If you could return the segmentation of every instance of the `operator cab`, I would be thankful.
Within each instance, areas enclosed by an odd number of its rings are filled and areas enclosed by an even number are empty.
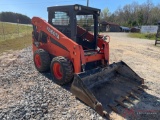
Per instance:
[[[93,8],[85,6],[79,5],[80,4],[76,4],[74,5],[62,6],[58,6],[48,7],[48,23],[49,23],[60,31],[68,37],[73,40],[77,43],[81,45],[85,49],[96,49],[97,47],[98,26],[98,17],[100,14],[100,9]]]

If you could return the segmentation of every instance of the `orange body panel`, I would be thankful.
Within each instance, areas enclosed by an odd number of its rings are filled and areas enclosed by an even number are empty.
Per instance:
[[[105,41],[100,38],[98,40],[97,46],[100,48],[99,53],[96,51],[97,53],[93,55],[85,55],[85,51],[83,49],[81,45],[79,45],[74,41],[69,38],[59,31],[54,27],[44,20],[38,17],[33,17],[32,20],[32,24],[35,26],[38,33],[42,31],[47,34],[47,43],[41,43],[40,41],[40,45],[38,47],[34,44],[35,40],[33,37],[33,53],[36,50],[41,48],[48,51],[51,54],[55,56],[63,56],[70,59],[72,62],[74,67],[74,71],[75,73],[79,73],[82,72],[80,67],[88,62],[92,62],[98,60],[102,60],[104,59],[108,61],[109,63],[109,44]],[[87,35],[87,39],[93,39],[93,35],[90,33],[88,34]],[[84,31],[83,29],[79,29],[80,33],[83,33]],[[57,43],[57,44],[54,44],[54,42]],[[58,43],[60,45],[57,45]]]

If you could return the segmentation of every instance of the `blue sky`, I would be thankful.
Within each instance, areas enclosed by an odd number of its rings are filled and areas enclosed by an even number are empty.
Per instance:
[[[31,19],[34,16],[38,16],[46,20],[47,20],[47,7],[51,6],[62,5],[80,4],[85,5],[87,4],[87,0],[25,0],[0,0],[0,12],[5,11],[10,11],[14,12],[21,13],[30,17]],[[122,7],[127,4],[130,4],[135,1],[136,2],[140,4],[144,3],[148,0],[89,0],[89,6],[101,9],[102,10],[107,7],[111,13],[115,11],[118,8]],[[159,4],[160,2],[159,0],[152,0],[153,4]]]

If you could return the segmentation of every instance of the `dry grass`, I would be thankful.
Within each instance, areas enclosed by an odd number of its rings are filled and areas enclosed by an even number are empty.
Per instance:
[[[136,38],[147,39],[151,40],[155,40],[156,34],[152,34],[150,33],[146,34],[138,33],[129,33],[129,37]]]
[[[30,45],[31,45],[31,38],[32,38],[31,34],[27,34],[29,35],[24,35],[24,36],[12,39],[9,39],[4,41],[0,41],[0,53],[4,52],[8,50],[17,50],[22,49]]]
[[[18,24],[20,25],[15,24],[7,23],[0,22],[0,53],[4,52],[8,50],[18,50],[28,46],[31,45],[31,41],[32,37],[31,32],[32,32],[32,28],[29,24],[29,26],[25,25],[22,25]]]

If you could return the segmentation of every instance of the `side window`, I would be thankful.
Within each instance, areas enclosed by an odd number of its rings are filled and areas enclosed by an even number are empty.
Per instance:
[[[42,31],[39,32],[38,41],[43,43],[47,43],[47,37],[48,37],[46,33]]]
[[[34,40],[38,41],[39,32],[38,34],[37,30],[37,26],[33,25],[33,29],[32,36],[34,39]]]
[[[94,31],[94,22],[93,15],[76,15],[77,23],[77,25],[87,30],[88,31]]]
[[[68,13],[66,12],[61,12],[57,11],[55,12],[54,13],[54,17],[52,19],[52,24],[55,25],[66,25],[64,26],[69,25],[69,18],[70,20]]]

